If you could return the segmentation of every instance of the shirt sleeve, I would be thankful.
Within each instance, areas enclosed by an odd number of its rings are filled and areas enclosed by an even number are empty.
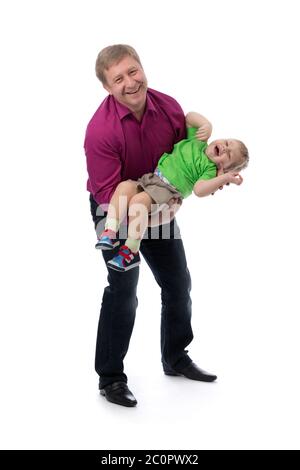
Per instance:
[[[175,144],[184,139],[186,139],[186,127],[185,116],[183,111],[180,105],[174,98],[168,97],[168,107],[166,110],[169,118],[175,131],[175,135],[176,135],[174,143]]]
[[[109,202],[116,187],[121,180],[121,161],[119,153],[114,147],[112,143],[107,140],[104,136],[101,139],[100,136],[96,138],[92,135],[87,134],[86,136],[84,145],[87,163],[87,168],[92,195],[98,204],[103,204]]]
[[[193,127],[188,127],[187,130],[187,138],[190,139],[196,138],[196,133],[198,129]]]
[[[215,165],[211,165],[207,167],[204,172],[199,179],[200,180],[208,180],[216,177],[217,175],[217,170]]]
[[[176,143],[186,138],[186,129],[185,116],[180,106],[178,104],[179,108],[178,124],[177,129],[177,136]]]

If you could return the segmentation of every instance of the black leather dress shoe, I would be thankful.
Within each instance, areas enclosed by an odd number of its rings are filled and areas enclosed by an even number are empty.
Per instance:
[[[191,362],[188,366],[183,369],[179,371],[169,368],[164,368],[164,372],[166,375],[177,376],[183,376],[192,380],[202,381],[207,382],[212,382],[216,380],[217,376],[209,373],[199,368],[195,363]]]
[[[129,407],[134,407],[137,403],[137,401],[129,389],[125,382],[115,382],[108,385],[100,390],[100,394],[104,396],[109,401],[113,403]]]

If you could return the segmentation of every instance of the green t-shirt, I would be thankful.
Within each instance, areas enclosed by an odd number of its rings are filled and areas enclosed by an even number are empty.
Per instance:
[[[195,136],[197,129],[195,128],[187,128],[187,138],[175,144],[172,153],[164,153],[158,163],[158,167],[161,172],[178,191],[180,191],[184,198],[188,196],[192,193],[194,185],[199,179],[208,180],[217,176],[217,166],[206,156],[205,151],[208,145],[206,142],[199,141]]]

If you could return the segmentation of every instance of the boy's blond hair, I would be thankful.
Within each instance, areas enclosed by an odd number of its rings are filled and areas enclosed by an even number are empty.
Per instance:
[[[243,142],[238,140],[236,141],[239,143],[240,157],[240,162],[237,164],[233,164],[228,167],[226,171],[236,171],[238,172],[247,167],[249,162],[249,153],[247,148]]]
[[[105,73],[106,69],[107,71],[111,65],[115,63],[119,63],[124,57],[129,56],[134,59],[142,66],[140,59],[137,53],[134,48],[128,45],[122,44],[118,44],[116,45],[108,46],[101,50],[97,57],[95,69],[97,78],[101,81],[103,85],[107,84]]]

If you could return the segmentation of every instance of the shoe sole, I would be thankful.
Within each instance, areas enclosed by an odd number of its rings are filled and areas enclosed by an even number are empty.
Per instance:
[[[104,396],[106,399],[108,401],[112,403],[127,407],[133,407],[137,405],[137,402],[130,403],[121,403],[117,401],[109,399],[106,394],[104,390],[100,390],[100,395]]]
[[[102,250],[103,251],[108,250],[112,250],[121,244],[119,243],[121,242],[116,242],[113,246],[106,244],[100,244],[100,243],[95,245],[95,248],[98,249]]]
[[[112,265],[108,263],[107,262],[107,267],[113,270],[120,272],[125,272],[140,265],[140,262],[138,262],[128,267],[123,269],[116,266]]]
[[[211,383],[209,382],[213,382],[217,380],[217,376],[210,377],[206,377],[204,376],[200,378],[202,379],[198,378],[198,379],[186,376],[186,375],[174,372],[165,372],[164,370],[164,374],[170,376],[179,376],[187,378],[191,380],[206,382]]]

